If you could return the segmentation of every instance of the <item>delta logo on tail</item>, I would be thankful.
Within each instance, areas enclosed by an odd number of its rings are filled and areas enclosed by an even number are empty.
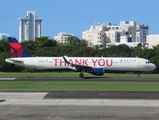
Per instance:
[[[22,57],[31,57],[31,56],[23,47],[16,39],[15,37],[8,37],[10,48],[11,53],[13,58]]]

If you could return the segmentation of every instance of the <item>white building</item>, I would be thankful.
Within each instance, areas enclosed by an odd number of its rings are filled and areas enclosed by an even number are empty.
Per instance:
[[[153,35],[155,34],[151,35],[148,35],[147,38],[148,48],[153,48],[153,46],[155,46],[159,44],[159,35]]]
[[[4,33],[0,33],[0,40],[7,39],[8,36],[9,38],[9,34]]]
[[[42,28],[41,30],[42,24],[42,19],[36,17],[38,16],[35,16],[35,12],[33,11],[27,11],[27,16],[26,16],[23,18],[19,18],[19,42],[21,42],[25,40],[33,40],[37,37],[40,37],[41,35]]]
[[[72,34],[63,32],[59,32],[61,33],[57,34],[57,36],[54,36],[54,41],[55,39],[58,43],[62,43],[65,44],[66,43],[66,39],[70,36],[75,36]]]
[[[100,25],[94,25],[89,28],[91,29],[82,32],[82,39],[86,39],[84,40],[88,41],[88,46],[99,45],[105,45],[106,43],[106,36],[105,32],[106,30],[106,26]]]
[[[141,43],[143,49],[147,49],[148,47],[148,43],[144,42],[145,43],[137,42],[129,42],[130,37],[126,36],[122,36],[120,37],[121,41],[119,42],[111,43],[107,43],[106,46],[106,48],[109,48],[111,46],[117,46],[123,44],[127,45],[128,46],[133,48],[138,46],[139,43]]]
[[[146,42],[146,37],[144,36],[148,35],[148,26],[146,25],[141,25],[139,24],[135,21],[120,21],[120,24],[118,25],[112,25],[111,23],[107,23],[99,24],[100,23],[91,26],[90,29],[82,32],[82,39],[84,39],[89,42],[87,43],[91,46],[96,45],[101,45],[105,46],[108,43],[120,43],[123,37],[125,37],[126,41],[129,42]]]

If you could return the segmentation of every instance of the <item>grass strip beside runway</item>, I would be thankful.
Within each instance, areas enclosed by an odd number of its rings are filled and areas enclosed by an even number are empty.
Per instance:
[[[159,82],[90,82],[86,81],[74,82],[69,82],[45,81],[44,82],[40,81],[0,81],[0,91],[131,91],[148,92],[159,92]]]
[[[0,72],[0,77],[21,77],[38,76],[49,77],[47,76],[54,77],[77,77],[79,76],[79,72],[49,72],[39,73],[41,72],[37,73],[12,73],[4,72]],[[84,73],[85,75],[85,77],[101,77],[116,78],[120,77],[127,78],[136,78],[137,74],[125,74],[123,73],[124,74],[119,73],[121,74],[117,73],[106,73],[102,76],[96,76],[88,73]],[[159,78],[159,74],[141,74],[141,77],[144,78]]]

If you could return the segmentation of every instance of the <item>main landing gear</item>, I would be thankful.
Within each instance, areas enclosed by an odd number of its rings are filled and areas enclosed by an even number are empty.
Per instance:
[[[81,72],[79,75],[80,78],[84,78],[84,74]]]
[[[137,78],[138,78],[142,77],[140,76],[140,72],[137,73]]]

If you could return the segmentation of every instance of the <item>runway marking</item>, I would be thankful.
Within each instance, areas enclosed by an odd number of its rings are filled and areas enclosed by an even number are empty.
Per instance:
[[[47,83],[48,82],[42,82],[42,83],[38,85],[41,86]]]
[[[15,80],[17,78],[0,78],[0,80]]]

